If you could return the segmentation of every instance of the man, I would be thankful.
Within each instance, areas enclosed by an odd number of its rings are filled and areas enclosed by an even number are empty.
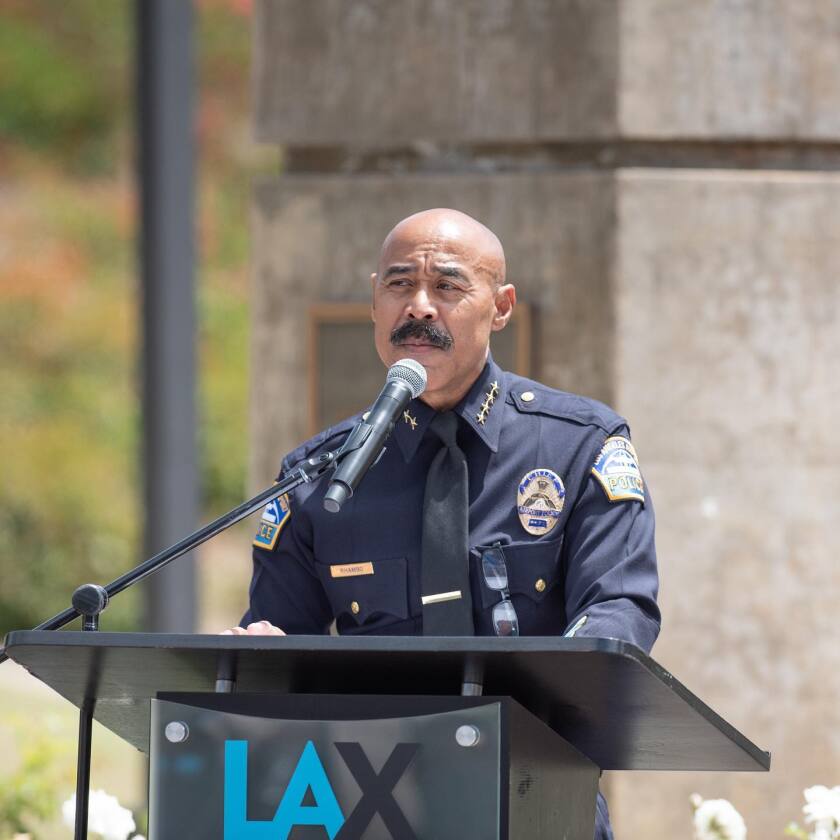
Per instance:
[[[435,208],[402,220],[386,237],[372,284],[376,349],[386,367],[407,356],[427,369],[427,390],[403,414],[382,457],[338,515],[322,510],[323,484],[306,485],[266,509],[255,543],[250,608],[235,634],[325,633],[334,619],[339,633],[381,634],[582,635],[625,639],[649,651],[659,631],[653,512],[625,421],[599,402],[557,391],[499,369],[489,354],[489,334],[506,326],[516,303],[515,287],[505,281],[505,256],[498,238],[482,224],[458,211]],[[305,443],[283,460],[283,471],[324,449],[336,449],[359,418],[354,416]],[[605,803],[599,796],[596,837],[611,837]],[[444,556],[443,568],[432,568]]]

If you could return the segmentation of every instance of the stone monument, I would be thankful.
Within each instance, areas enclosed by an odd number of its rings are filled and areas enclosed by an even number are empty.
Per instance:
[[[840,782],[840,647],[835,642],[840,583],[835,557],[840,553],[840,455],[830,444],[840,405],[840,224],[840,1],[830,0],[259,0],[255,8],[253,89],[256,137],[283,150],[283,173],[256,186],[253,205],[252,482],[260,487],[275,476],[281,455],[309,435],[310,311],[315,303],[367,302],[379,243],[394,222],[417,209],[449,205],[476,216],[498,233],[507,249],[510,278],[533,313],[530,373],[548,384],[603,399],[628,418],[657,510],[664,624],[653,656],[775,757],[771,775],[606,774],[604,782],[618,838],[670,839],[691,836],[689,794],[729,798],[745,817],[752,837],[780,836],[788,820],[801,819],[802,787]]]

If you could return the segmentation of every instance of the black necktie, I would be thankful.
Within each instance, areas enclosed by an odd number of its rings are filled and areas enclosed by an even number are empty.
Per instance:
[[[456,440],[458,416],[450,411],[435,415],[429,430],[442,441],[443,445],[434,457],[428,470],[424,498],[421,556],[422,571],[423,633],[432,636],[457,636],[474,635],[469,573],[468,520],[468,473],[466,459]]]

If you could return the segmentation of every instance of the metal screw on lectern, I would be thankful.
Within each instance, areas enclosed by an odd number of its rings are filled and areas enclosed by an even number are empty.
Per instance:
[[[463,747],[473,747],[479,742],[480,736],[480,732],[478,728],[472,725],[462,725],[456,730],[455,737],[457,743]]]
[[[172,743],[180,743],[186,740],[189,736],[189,727],[185,722],[179,721],[171,721],[165,726],[164,734],[167,740]]]

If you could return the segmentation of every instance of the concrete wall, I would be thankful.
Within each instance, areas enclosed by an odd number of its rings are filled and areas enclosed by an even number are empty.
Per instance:
[[[833,0],[364,0],[264,0],[255,7],[255,135],[284,149],[286,172],[257,186],[254,201],[252,478],[259,485],[274,476],[280,455],[306,435],[306,312],[311,301],[365,300],[379,242],[396,219],[425,206],[456,206],[490,224],[506,245],[512,279],[535,311],[534,372],[546,383],[606,399],[628,417],[657,509],[664,631],[653,655],[693,690],[775,757],[771,775],[611,774],[606,780],[618,839],[690,837],[689,792],[730,798],[746,817],[752,838],[779,836],[788,820],[800,818],[802,787],[840,783],[840,660],[833,609],[840,593],[837,480],[840,457],[830,441],[840,409],[840,311],[840,102],[840,2]]]
[[[840,475],[840,458],[832,444],[835,415],[840,408],[840,230],[832,219],[840,198],[840,175],[799,173],[648,170],[617,172],[617,244],[615,265],[616,349],[616,402],[630,419],[657,508],[664,630],[654,656],[726,718],[774,756],[771,775],[614,774],[611,804],[623,837],[685,837],[686,798],[692,791],[731,799],[747,818],[752,837],[774,837],[789,820],[801,817],[802,787],[840,782],[840,672],[834,606],[840,598],[837,480]]]
[[[617,125],[622,136],[669,138],[764,138],[790,142],[795,139],[836,141],[840,134],[840,4],[833,0],[626,0],[617,4],[620,16],[620,87]]]
[[[255,86],[256,133],[259,140],[304,146],[359,145],[382,148],[426,142],[486,141],[520,141],[613,134],[615,128],[618,60],[618,6],[611,0],[422,0],[312,0],[271,0],[257,4]]]

